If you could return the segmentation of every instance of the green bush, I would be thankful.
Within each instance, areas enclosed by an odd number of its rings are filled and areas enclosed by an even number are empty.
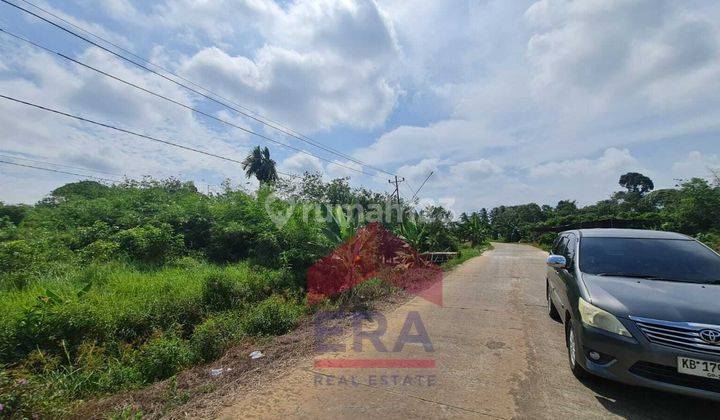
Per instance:
[[[216,316],[208,319],[196,327],[190,340],[190,347],[193,353],[195,360],[202,362],[209,362],[217,359],[226,351],[233,342],[239,339],[241,335],[240,318],[237,313],[231,312],[225,314]]]
[[[187,342],[176,336],[172,335],[162,335],[152,339],[141,348],[139,357],[137,363],[139,370],[146,381],[151,382],[164,379],[172,376],[191,363],[192,359],[192,353]]]
[[[245,318],[243,319],[242,326],[244,332],[251,335],[281,335],[293,329],[297,324],[299,318],[303,312],[303,308],[278,296],[273,296],[261,302],[256,306],[252,307]]]
[[[162,224],[158,226],[147,225],[133,228],[119,232],[114,238],[120,246],[120,250],[130,257],[143,263],[160,264],[181,253],[184,247],[183,236],[174,234],[171,226],[167,224]]]
[[[720,232],[709,232],[705,233],[697,234],[697,239],[713,249],[717,252],[720,252]]]
[[[24,240],[17,240],[0,243],[0,274],[24,270],[31,266],[34,258],[34,251],[31,245]]]
[[[2,216],[0,219],[0,242],[6,241],[13,240],[17,239],[18,229],[17,227],[8,216]]]
[[[206,276],[203,283],[202,298],[203,304],[211,310],[220,311],[234,308],[243,305],[255,303],[267,298],[275,292],[289,291],[297,287],[291,273],[286,270],[271,270],[239,263],[222,271],[213,272]]]
[[[88,263],[99,263],[108,262],[117,259],[118,252],[120,249],[120,245],[114,242],[100,239],[91,243],[80,251],[80,255],[83,262]]]
[[[202,296],[203,305],[212,310],[226,310],[234,307],[240,303],[240,297],[237,288],[237,280],[226,272],[215,272],[207,275],[203,283]]]

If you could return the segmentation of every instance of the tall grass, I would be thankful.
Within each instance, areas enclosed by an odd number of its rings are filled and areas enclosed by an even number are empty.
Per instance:
[[[118,263],[68,271],[63,274],[30,283],[23,289],[0,291],[0,357],[4,366],[0,374],[0,400],[6,411],[20,416],[62,415],[75,400],[140,386],[169,377],[191,364],[211,361],[218,357],[233,343],[245,335],[281,334],[292,328],[305,309],[299,303],[300,292],[292,275],[287,270],[273,270],[241,263],[224,267],[187,260],[177,266],[151,269]]]

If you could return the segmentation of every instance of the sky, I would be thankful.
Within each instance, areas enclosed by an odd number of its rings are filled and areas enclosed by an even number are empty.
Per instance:
[[[709,168],[720,168],[720,2],[711,1],[636,0],[442,1],[412,0],[166,0],[150,2],[135,0],[29,0],[40,7],[271,120],[355,159],[406,178],[399,192],[408,199],[432,170],[434,174],[420,193],[421,204],[442,204],[457,212],[532,202],[552,205],[565,198],[589,205],[620,189],[617,178],[628,170],[648,174],[658,188],[672,187],[681,179],[710,176]],[[162,100],[0,33],[0,93],[240,161],[255,145],[268,146],[281,171],[294,174],[320,170],[327,179],[349,175],[351,184],[389,192],[388,174],[364,168],[365,175],[347,168],[363,169],[360,165],[267,127],[115,57],[5,3],[0,3],[0,27],[72,58],[292,147],[288,148]],[[223,180],[252,191],[256,181],[246,179],[239,164],[140,139],[0,98],[0,160],[112,178],[173,177],[194,181],[201,190],[218,191]],[[0,163],[0,201],[32,203],[76,177]],[[47,17],[23,0],[7,0]]]

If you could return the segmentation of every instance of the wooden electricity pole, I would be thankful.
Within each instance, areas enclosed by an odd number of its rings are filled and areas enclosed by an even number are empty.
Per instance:
[[[395,189],[394,193],[395,197],[396,195],[397,203],[400,204],[400,200],[399,185],[400,183],[405,181],[405,178],[400,178],[399,179],[397,175],[394,176],[394,181],[392,180],[388,180],[389,183],[395,185]]]

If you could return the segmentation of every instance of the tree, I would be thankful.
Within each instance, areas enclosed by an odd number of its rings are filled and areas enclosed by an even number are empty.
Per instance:
[[[637,193],[641,196],[653,190],[654,188],[654,184],[650,178],[642,174],[635,172],[628,172],[620,177],[619,182],[620,185],[628,190],[628,193]]]
[[[562,200],[558,202],[558,203],[555,209],[555,213],[559,216],[568,216],[576,214],[578,212],[578,208],[575,201],[567,200]]]
[[[713,183],[715,187],[720,187],[720,168],[709,168],[713,178]]]
[[[278,178],[275,166],[276,165],[275,161],[270,158],[270,153],[268,147],[261,148],[260,146],[256,146],[248,156],[244,160],[242,164],[243,169],[247,177],[255,176],[260,183],[274,183]]]

